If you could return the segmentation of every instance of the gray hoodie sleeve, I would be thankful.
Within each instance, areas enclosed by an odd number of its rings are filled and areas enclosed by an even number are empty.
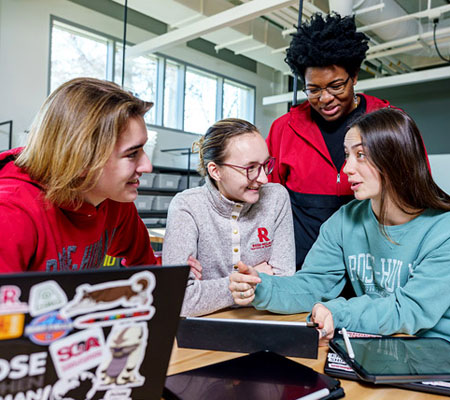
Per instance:
[[[198,226],[194,216],[189,206],[180,196],[176,196],[172,201],[169,208],[163,248],[162,262],[166,265],[181,264],[186,264],[188,258],[191,254],[194,258],[198,258],[197,251],[198,236],[199,236]],[[231,294],[228,289],[229,280],[228,276],[205,280],[196,280],[192,272],[190,272],[181,313],[182,316],[194,316],[207,314],[230,306],[234,304]]]
[[[295,245],[293,221],[291,205],[289,195],[286,189],[280,185],[277,185],[279,190],[276,197],[278,201],[274,203],[274,207],[279,207],[280,211],[276,219],[274,236],[273,241],[272,253],[268,262],[273,268],[274,275],[288,276],[294,274],[296,269],[295,262]]]

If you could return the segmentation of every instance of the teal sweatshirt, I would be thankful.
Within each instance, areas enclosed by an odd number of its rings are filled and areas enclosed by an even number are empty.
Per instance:
[[[361,201],[355,200],[338,210],[321,228],[319,237],[307,256],[302,269],[290,277],[279,277],[260,274],[262,281],[256,288],[256,297],[252,304],[257,308],[279,313],[296,313],[310,311],[315,303],[322,303],[332,312],[335,327],[344,327],[350,330],[387,335],[397,333],[416,334],[420,336],[438,336],[450,339],[450,213],[428,209],[419,216],[407,223],[395,226],[386,226],[386,231],[397,244],[391,243],[380,231],[369,200]],[[344,286],[349,278],[357,296],[348,300],[338,297]]]

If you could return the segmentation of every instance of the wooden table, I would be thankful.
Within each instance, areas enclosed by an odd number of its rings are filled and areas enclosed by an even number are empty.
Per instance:
[[[434,400],[448,397],[442,396],[388,387],[389,386],[374,386],[340,378],[341,384],[346,394],[345,399],[383,400],[388,399]],[[177,373],[237,357],[243,354],[238,353],[231,353],[215,351],[186,349],[178,348],[175,342],[172,352],[168,372],[168,376]],[[256,310],[252,308],[242,308],[238,309],[230,309],[222,312],[218,312],[207,316],[215,318],[239,318],[265,320],[294,321],[305,321],[307,314],[283,315],[273,314],[268,312]],[[313,369],[318,372],[323,373],[328,347],[319,347],[319,352],[318,359],[292,358],[294,360]]]

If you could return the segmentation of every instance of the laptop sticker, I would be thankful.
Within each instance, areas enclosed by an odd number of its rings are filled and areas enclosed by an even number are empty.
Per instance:
[[[51,395],[50,400],[90,400],[96,392],[97,382],[96,376],[92,372],[84,371],[77,375],[66,379],[62,379],[56,382],[53,388]]]
[[[32,389],[24,391],[23,389],[19,392],[15,392],[14,395],[9,392],[5,397],[0,397],[1,400],[32,400],[36,399],[43,400],[48,400],[49,398],[52,386],[49,385],[33,390]]]
[[[25,313],[28,311],[28,304],[20,301],[19,299],[21,294],[21,291],[19,287],[14,285],[4,285],[0,287],[0,315],[4,314],[8,314]]]
[[[75,297],[65,306],[61,310],[62,314],[68,316],[72,316],[96,310],[103,310],[119,306],[126,307],[141,307],[151,305],[153,301],[152,292],[155,286],[155,277],[153,273],[149,271],[144,271],[135,274],[128,279],[102,283],[94,285],[87,284],[83,284],[77,287]]]
[[[155,307],[151,307],[148,309],[119,309],[89,314],[84,315],[76,318],[73,323],[73,326],[78,329],[85,329],[94,326],[98,326],[102,327],[111,326],[123,322],[135,322],[139,321],[150,320],[155,313]]]
[[[36,376],[45,374],[46,370],[47,356],[47,352],[36,352],[38,353],[26,354],[20,354],[15,356],[9,361],[4,359],[0,359],[0,382],[2,382],[6,379],[18,380],[30,376]]]
[[[28,336],[33,343],[40,345],[48,345],[53,342],[66,336],[72,329],[72,321],[62,316],[56,311],[54,311],[34,318],[25,328],[25,336]]]
[[[47,400],[50,393],[51,385],[45,386],[45,378],[47,359],[47,352],[39,352],[28,354],[17,354],[9,360],[5,359],[0,359],[0,395],[5,396],[0,398],[6,400],[27,399],[34,399]]]
[[[106,392],[102,400],[132,400],[131,396],[131,392],[132,390],[128,388],[124,388],[120,389],[113,389],[106,391]]]
[[[86,371],[99,365],[104,357],[105,343],[103,332],[101,328],[92,328],[87,330],[81,331],[56,342],[52,343],[49,347],[50,353],[57,373],[59,378],[69,377],[76,375],[82,371]]]
[[[141,386],[144,384],[145,378],[139,374],[139,370],[145,355],[148,335],[148,328],[146,323],[129,324],[117,325],[113,327],[107,339],[107,354],[101,364],[97,369],[96,372],[101,388],[120,386],[128,387]]]
[[[25,315],[23,314],[11,314],[7,315],[0,315],[0,340],[13,339],[22,336],[23,332]]]
[[[54,281],[44,281],[31,287],[29,299],[29,312],[32,317],[49,312],[60,308],[67,303],[67,296],[58,283]]]

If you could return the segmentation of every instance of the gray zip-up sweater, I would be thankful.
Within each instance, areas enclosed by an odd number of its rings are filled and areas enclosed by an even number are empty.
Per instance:
[[[198,259],[202,267],[202,280],[198,280],[190,273],[181,314],[183,316],[194,316],[207,314],[233,305],[234,302],[228,288],[230,276],[239,260],[251,266],[266,262],[272,266],[275,275],[292,275],[295,271],[295,251],[292,215],[289,196],[285,188],[279,184],[268,183],[261,187],[259,202],[252,204],[234,202],[224,198],[207,177],[206,184],[201,187],[186,190],[174,197],[169,208],[163,250],[163,265],[185,264],[190,255]]]

